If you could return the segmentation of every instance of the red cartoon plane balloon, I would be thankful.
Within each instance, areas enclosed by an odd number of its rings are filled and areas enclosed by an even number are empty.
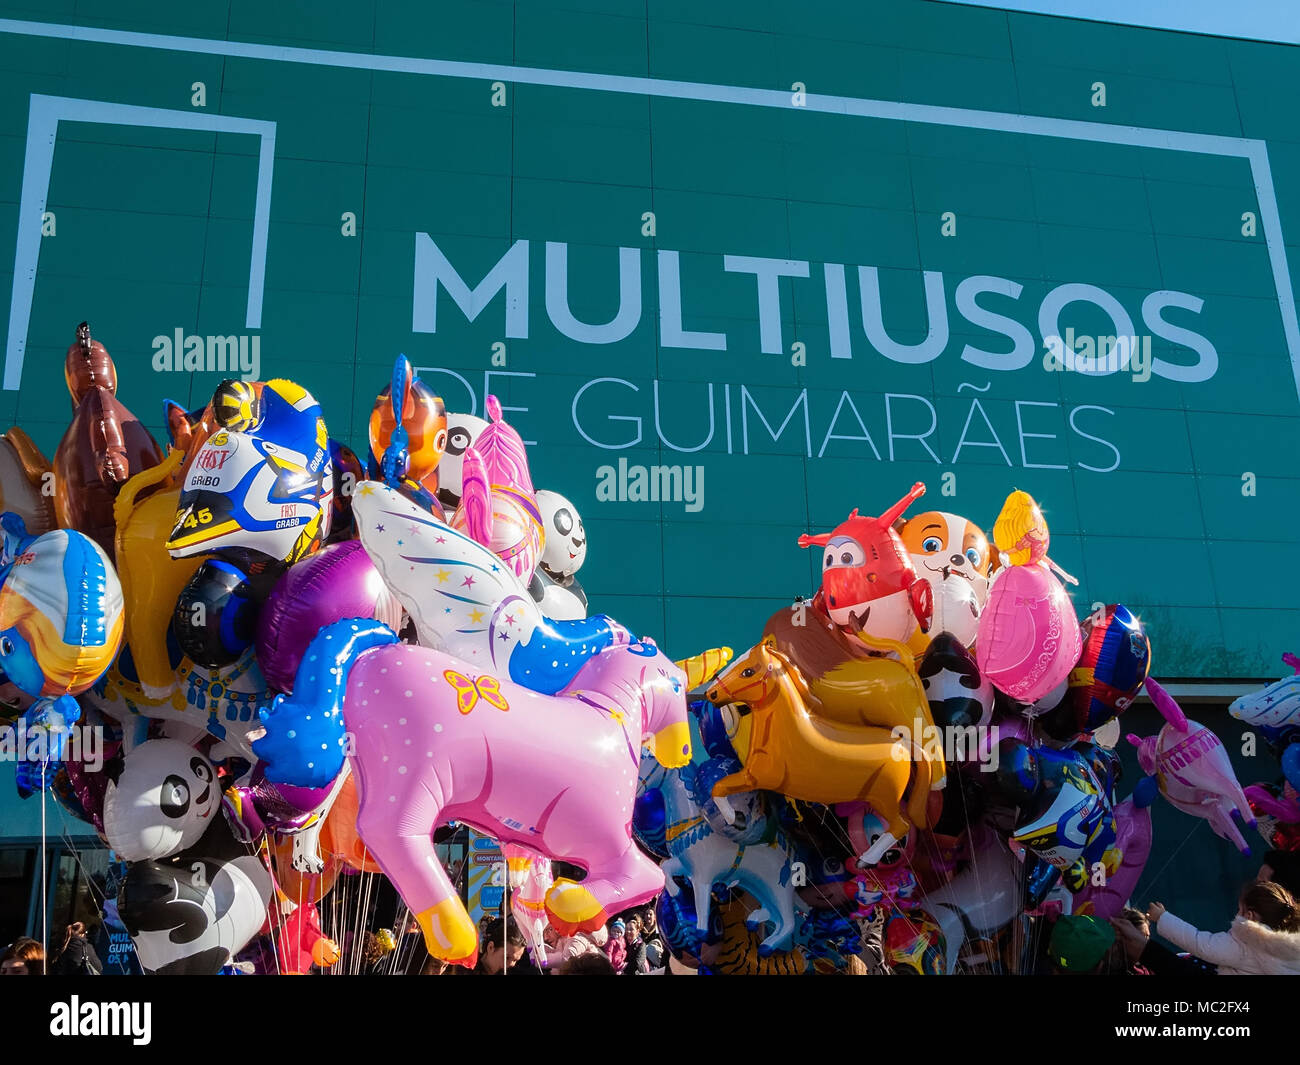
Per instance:
[[[928,631],[933,609],[932,589],[928,582],[918,577],[904,545],[892,525],[925,490],[924,484],[916,482],[909,493],[878,517],[860,516],[856,509],[832,532],[814,536],[802,535],[798,542],[801,547],[818,546],[824,548],[822,585],[813,604],[824,611],[841,628],[872,638],[905,642],[919,625],[922,631]]]

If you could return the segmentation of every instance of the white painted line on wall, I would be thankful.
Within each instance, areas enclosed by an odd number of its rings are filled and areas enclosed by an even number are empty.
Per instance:
[[[276,126],[275,122],[62,97],[32,94],[30,104],[3,381],[3,390],[17,390],[20,386],[42,236],[42,219],[46,206],[59,123],[65,121],[115,125],[252,134],[261,138],[246,314],[246,328],[261,328]]]

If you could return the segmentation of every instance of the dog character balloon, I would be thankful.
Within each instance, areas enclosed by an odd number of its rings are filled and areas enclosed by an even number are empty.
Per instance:
[[[968,648],[975,642],[978,621],[988,598],[989,578],[994,561],[985,532],[967,519],[946,512],[930,511],[904,521],[898,532],[917,574],[930,584],[933,595],[933,615],[930,632],[950,632]]]
[[[827,613],[837,626],[855,633],[904,643],[919,625],[922,631],[929,631],[933,608],[933,590],[928,582],[918,577],[904,544],[891,526],[904,510],[925,492],[925,485],[917,482],[909,493],[878,517],[860,516],[856,509],[831,533],[799,537],[799,547],[823,547],[823,581],[813,606]]]

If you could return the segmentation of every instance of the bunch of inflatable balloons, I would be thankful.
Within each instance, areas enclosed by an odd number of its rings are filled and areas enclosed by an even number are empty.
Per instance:
[[[146,972],[215,973],[259,935],[273,937],[280,972],[330,966],[340,958],[316,908],[343,876],[383,872],[403,898],[434,957],[473,966],[479,936],[433,845],[434,830],[455,821],[498,840],[509,863],[512,907],[540,961],[547,926],[564,935],[601,928],[615,913],[655,899],[669,949],[686,964],[711,973],[834,972],[861,949],[863,929],[876,924],[893,969],[952,973],[977,952],[997,952],[1009,926],[1050,905],[1106,916],[1119,912],[1142,872],[1151,843],[1150,806],[1158,794],[1245,849],[1241,828],[1256,822],[1275,845],[1300,845],[1300,675],[1232,707],[1280,750],[1286,781],[1241,791],[1215,734],[1188,719],[1149,674],[1151,648],[1139,620],[1121,604],[1077,621],[1037,503],[1022,491],[1009,495],[989,537],[969,520],[939,511],[906,516],[922,484],[876,518],[853,513],[835,530],[798,541],[823,553],[817,594],[775,614],[747,652],[712,647],[679,662],[589,606],[576,574],[587,555],[586,530],[569,500],[534,487],[524,444],[491,396],[483,419],[451,413],[401,357],[372,409],[366,462],[329,436],[319,403],[292,381],[224,382],[201,410],[168,405],[165,450],[118,399],[112,360],[83,323],[65,361],[75,415],[50,464],[19,428],[0,437],[0,662],[25,728],[50,735],[48,758],[20,765],[20,791],[48,789],[129,864],[116,903]],[[1131,737],[1147,776],[1121,802],[1116,754],[1094,738],[1131,705],[1144,685],[1167,722],[1157,737]],[[73,735],[89,725],[112,737],[106,761],[92,765]],[[552,874],[552,859],[586,871],[582,880]]]

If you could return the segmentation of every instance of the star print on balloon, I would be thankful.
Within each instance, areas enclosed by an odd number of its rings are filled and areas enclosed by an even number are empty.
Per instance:
[[[363,545],[384,580],[412,618],[421,645],[442,649],[469,663],[503,673],[516,683],[549,695],[561,691],[593,656],[606,647],[631,643],[630,635],[609,618],[600,616],[572,621],[556,621],[543,616],[523,581],[488,548],[432,517],[395,489],[375,482],[366,482],[371,491],[353,496],[353,515]],[[400,537],[387,529],[400,529]]]

